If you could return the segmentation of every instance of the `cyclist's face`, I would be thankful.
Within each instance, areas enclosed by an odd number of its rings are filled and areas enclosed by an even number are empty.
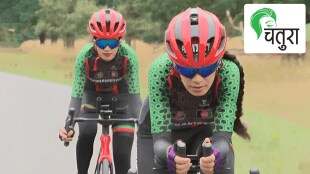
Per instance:
[[[189,93],[190,93],[194,96],[202,96],[206,94],[209,90],[215,78],[216,71],[210,75],[206,77],[203,77],[198,73],[192,78],[191,79],[184,76],[180,74],[181,80],[183,84]]]
[[[119,46],[115,47],[117,48],[112,49],[108,46],[107,46],[103,49],[102,49],[98,47],[97,48],[98,55],[105,61],[109,62],[110,61],[114,59],[117,53]]]

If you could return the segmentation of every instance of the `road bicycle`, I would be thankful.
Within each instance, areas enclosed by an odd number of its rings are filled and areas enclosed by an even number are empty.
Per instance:
[[[74,129],[75,122],[96,122],[102,125],[102,133],[100,137],[101,146],[97,161],[95,170],[95,174],[114,174],[113,167],[114,166],[112,158],[110,151],[110,146],[111,138],[109,134],[109,129],[112,124],[121,123],[132,123],[137,124],[137,119],[133,118],[123,119],[126,114],[128,105],[123,107],[116,107],[118,98],[115,95],[112,99],[111,106],[108,104],[102,104],[102,97],[97,97],[96,103],[96,107],[92,108],[85,106],[84,107],[85,112],[90,113],[94,113],[98,114],[99,118],[83,118],[81,117],[77,118],[73,118],[75,110],[72,108],[70,108],[68,114],[68,118],[66,122],[65,128],[67,132]],[[135,173],[135,170],[129,168],[128,174]],[[69,146],[69,142],[64,142],[64,146]]]

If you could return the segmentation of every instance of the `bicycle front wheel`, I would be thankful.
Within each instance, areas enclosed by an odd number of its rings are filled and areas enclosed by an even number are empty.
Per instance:
[[[100,170],[100,174],[113,174],[113,170],[112,165],[111,166],[108,159],[104,159],[101,164]]]

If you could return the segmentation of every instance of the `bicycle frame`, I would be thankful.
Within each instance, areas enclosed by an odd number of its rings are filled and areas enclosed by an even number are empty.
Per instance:
[[[103,163],[104,160],[107,159],[109,164],[109,168],[112,174],[113,172],[113,162],[112,157],[110,151],[110,146],[111,138],[109,134],[109,125],[106,125],[102,124],[102,133],[100,137],[101,147],[99,154],[100,153],[98,158],[95,173],[97,170],[98,174],[100,173],[100,168],[104,168]],[[106,169],[101,169],[104,170]]]
[[[102,134],[100,138],[101,144],[101,150],[100,155],[98,160],[98,164],[102,163],[104,159],[108,159],[109,163],[112,164],[112,159],[110,151],[110,146],[111,138],[109,134]]]

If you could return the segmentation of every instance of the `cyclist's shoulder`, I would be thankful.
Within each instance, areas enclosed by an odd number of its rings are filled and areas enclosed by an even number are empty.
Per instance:
[[[164,53],[162,54],[154,60],[151,64],[150,69],[153,70],[159,71],[160,70],[165,70],[169,69],[170,71],[172,64],[172,62],[169,57],[167,53]]]
[[[222,66],[220,70],[220,74],[224,73],[225,74],[229,74],[239,72],[239,68],[236,62],[238,60],[236,59],[232,59],[227,57],[223,57],[222,62]]]

